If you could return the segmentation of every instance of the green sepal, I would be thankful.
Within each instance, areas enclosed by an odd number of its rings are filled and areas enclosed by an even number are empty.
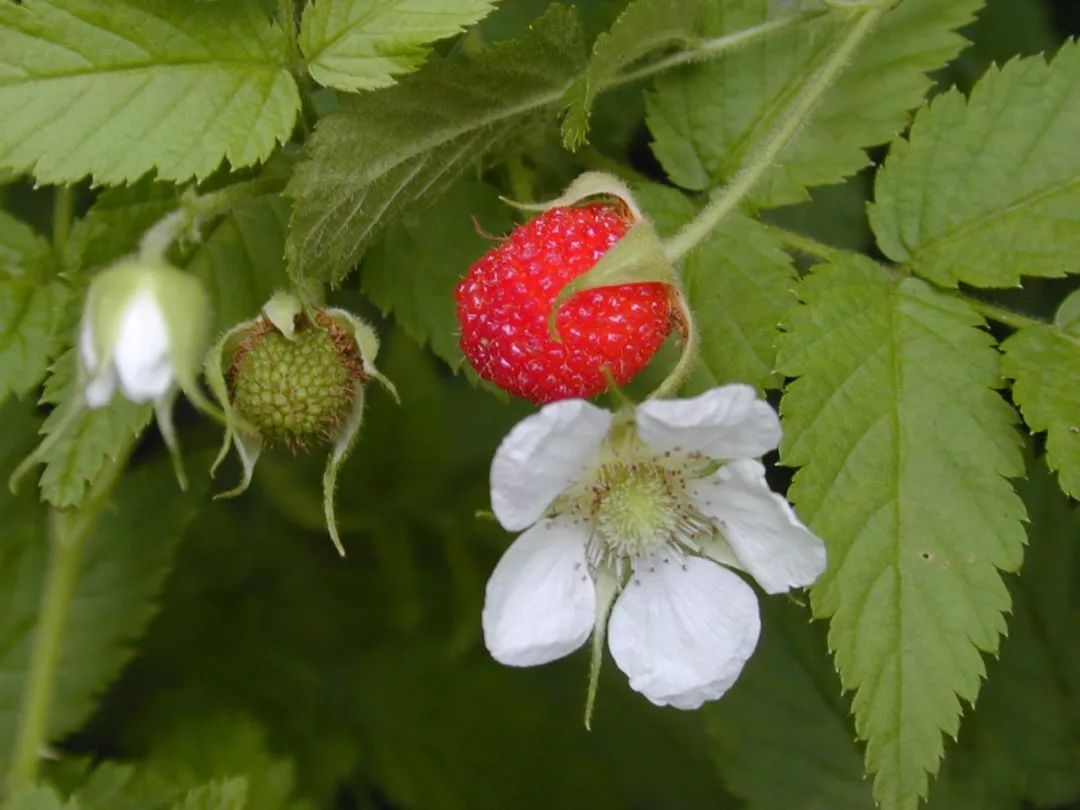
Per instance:
[[[362,423],[365,398],[364,385],[358,384],[355,391],[353,410],[342,432],[339,436],[328,459],[323,476],[323,498],[324,514],[328,530],[334,545],[341,557],[346,556],[336,525],[335,508],[335,496],[336,480],[340,467],[354,445]]]
[[[618,590],[618,579],[614,571],[601,563],[593,574],[596,597],[596,609],[594,627],[592,635],[590,667],[584,718],[584,724],[587,730],[591,730],[592,715],[594,711],[599,677],[602,665],[607,623],[611,608]]]
[[[562,343],[557,328],[558,312],[564,302],[574,294],[592,289],[636,283],[665,283],[679,290],[679,277],[665,254],[658,234],[648,221],[642,220],[635,223],[620,240],[614,243],[593,267],[564,286],[557,296],[549,315],[549,334],[556,343]]]
[[[341,325],[346,326],[351,333],[360,353],[364,373],[379,382],[390,394],[397,404],[401,402],[400,397],[393,383],[373,365],[381,344],[374,329],[364,321],[348,311],[337,308],[328,308],[323,310],[326,315],[338,321]]]
[[[281,334],[289,340],[294,340],[296,319],[304,310],[301,303],[297,296],[290,292],[280,291],[272,296],[262,308],[262,313],[277,329]]]
[[[634,199],[630,187],[618,177],[604,172],[590,171],[577,176],[559,197],[542,203],[521,203],[504,197],[500,198],[507,204],[521,210],[539,212],[555,208],[575,205],[590,197],[605,196],[618,198],[631,212],[635,222],[643,220],[644,215]]]
[[[188,488],[188,481],[184,467],[178,438],[172,416],[172,411],[177,393],[176,388],[171,388],[163,396],[155,400],[153,404],[157,425],[167,447],[179,488],[186,492]]]
[[[212,478],[228,453],[230,447],[235,446],[243,467],[242,479],[238,485],[232,489],[215,495],[215,499],[234,497],[246,491],[252,479],[253,471],[262,447],[262,441],[257,432],[243,421],[232,406],[224,374],[225,356],[231,356],[248,331],[253,327],[255,321],[247,321],[237,325],[223,334],[206,355],[203,366],[208,386],[220,405],[224,415],[224,434],[221,448],[210,469]]]
[[[365,400],[364,384],[357,384],[352,411],[328,459],[323,478],[324,515],[331,538],[340,555],[344,558],[345,552],[336,526],[335,509],[335,496],[336,480],[339,469],[354,445],[362,423]],[[349,330],[360,353],[364,374],[378,381],[400,405],[400,398],[393,383],[377,369],[374,363],[380,347],[378,336],[373,328],[360,318],[345,310],[337,308],[327,308],[322,312]]]

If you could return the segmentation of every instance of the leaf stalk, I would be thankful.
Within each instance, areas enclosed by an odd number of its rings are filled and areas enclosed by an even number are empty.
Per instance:
[[[812,114],[822,98],[842,71],[856,50],[887,10],[885,6],[878,5],[859,11],[834,50],[786,110],[785,115],[770,137],[763,142],[743,168],[722,191],[692,220],[665,244],[665,252],[672,262],[678,261],[703,240],[746,198],[766,172],[771,169],[782,151],[787,147]]]

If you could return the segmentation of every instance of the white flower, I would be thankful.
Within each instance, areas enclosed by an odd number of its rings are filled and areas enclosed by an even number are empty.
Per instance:
[[[507,530],[526,530],[504,554],[488,582],[482,618],[485,642],[494,659],[511,666],[532,666],[555,660],[581,647],[593,632],[600,641],[606,628],[610,653],[633,687],[655,704],[691,710],[729,690],[757,643],[760,627],[756,595],[741,577],[724,566],[745,570],[769,594],[811,584],[825,569],[825,545],[800,522],[785,499],[770,491],[758,457],[777,447],[782,432],[775,411],[746,385],[727,385],[690,400],[653,400],[616,415],[578,399],[552,403],[518,424],[502,442],[491,465],[491,496],[494,515]]]
[[[121,314],[111,356],[104,358],[99,357],[90,318],[84,319],[80,334],[79,349],[85,369],[94,370],[85,387],[85,398],[89,407],[96,408],[106,405],[111,399],[118,382],[125,397],[135,402],[150,402],[160,398],[174,385],[174,376],[170,360],[168,334],[164,317],[153,295],[143,290],[127,302]]]
[[[78,347],[84,381],[84,399],[90,408],[99,408],[109,403],[118,387],[123,395],[131,401],[163,403],[178,386],[190,391],[204,343],[208,303],[197,279],[165,264],[135,259],[121,262],[96,276],[89,289],[79,333]]]

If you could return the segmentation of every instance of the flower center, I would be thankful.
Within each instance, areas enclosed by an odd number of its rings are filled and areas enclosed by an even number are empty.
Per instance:
[[[708,526],[686,493],[686,470],[649,461],[613,461],[599,467],[587,495],[594,528],[589,557],[593,563],[605,562],[620,567],[622,562],[649,556],[666,549],[677,550],[679,546],[696,547],[692,539]]]

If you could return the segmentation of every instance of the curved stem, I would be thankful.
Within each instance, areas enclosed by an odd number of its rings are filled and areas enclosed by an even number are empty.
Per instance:
[[[766,172],[771,169],[779,155],[806,122],[823,96],[841,72],[852,55],[887,9],[882,5],[875,5],[860,12],[830,55],[786,110],[783,118],[772,134],[753,154],[749,161],[717,197],[666,244],[665,253],[672,262],[679,260],[700,242],[734,209],[743,201]]]
[[[783,246],[824,262],[829,262],[833,261],[846,252],[843,248],[838,248],[819,241],[807,235],[786,229],[786,228],[768,223],[760,223],[767,229],[781,242]]]
[[[8,787],[12,792],[36,782],[42,749],[48,741],[49,718],[62,650],[63,636],[72,597],[77,585],[82,552],[86,540],[106,505],[134,444],[133,438],[98,476],[87,499],[79,509],[72,511],[52,511],[49,522],[50,558],[42,593],[39,613],[8,775]]]
[[[192,194],[186,195],[179,208],[171,212],[156,223],[144,234],[139,247],[139,253],[142,258],[154,260],[162,258],[174,242],[194,225],[226,213],[240,203],[251,197],[280,192],[284,188],[287,178],[283,176],[257,178],[239,183],[199,196]]]
[[[601,89],[605,90],[650,77],[664,71],[695,62],[715,58],[735,49],[784,29],[797,26],[809,21],[823,16],[829,13],[827,9],[823,9],[778,17],[763,23],[725,35],[689,43],[685,50],[678,51],[656,61],[636,69],[630,70],[619,74],[603,85]]]
[[[670,373],[648,397],[650,399],[667,397],[675,394],[686,380],[698,359],[700,338],[684,293],[680,289],[677,294],[677,301],[684,327],[685,341],[679,360]]]

